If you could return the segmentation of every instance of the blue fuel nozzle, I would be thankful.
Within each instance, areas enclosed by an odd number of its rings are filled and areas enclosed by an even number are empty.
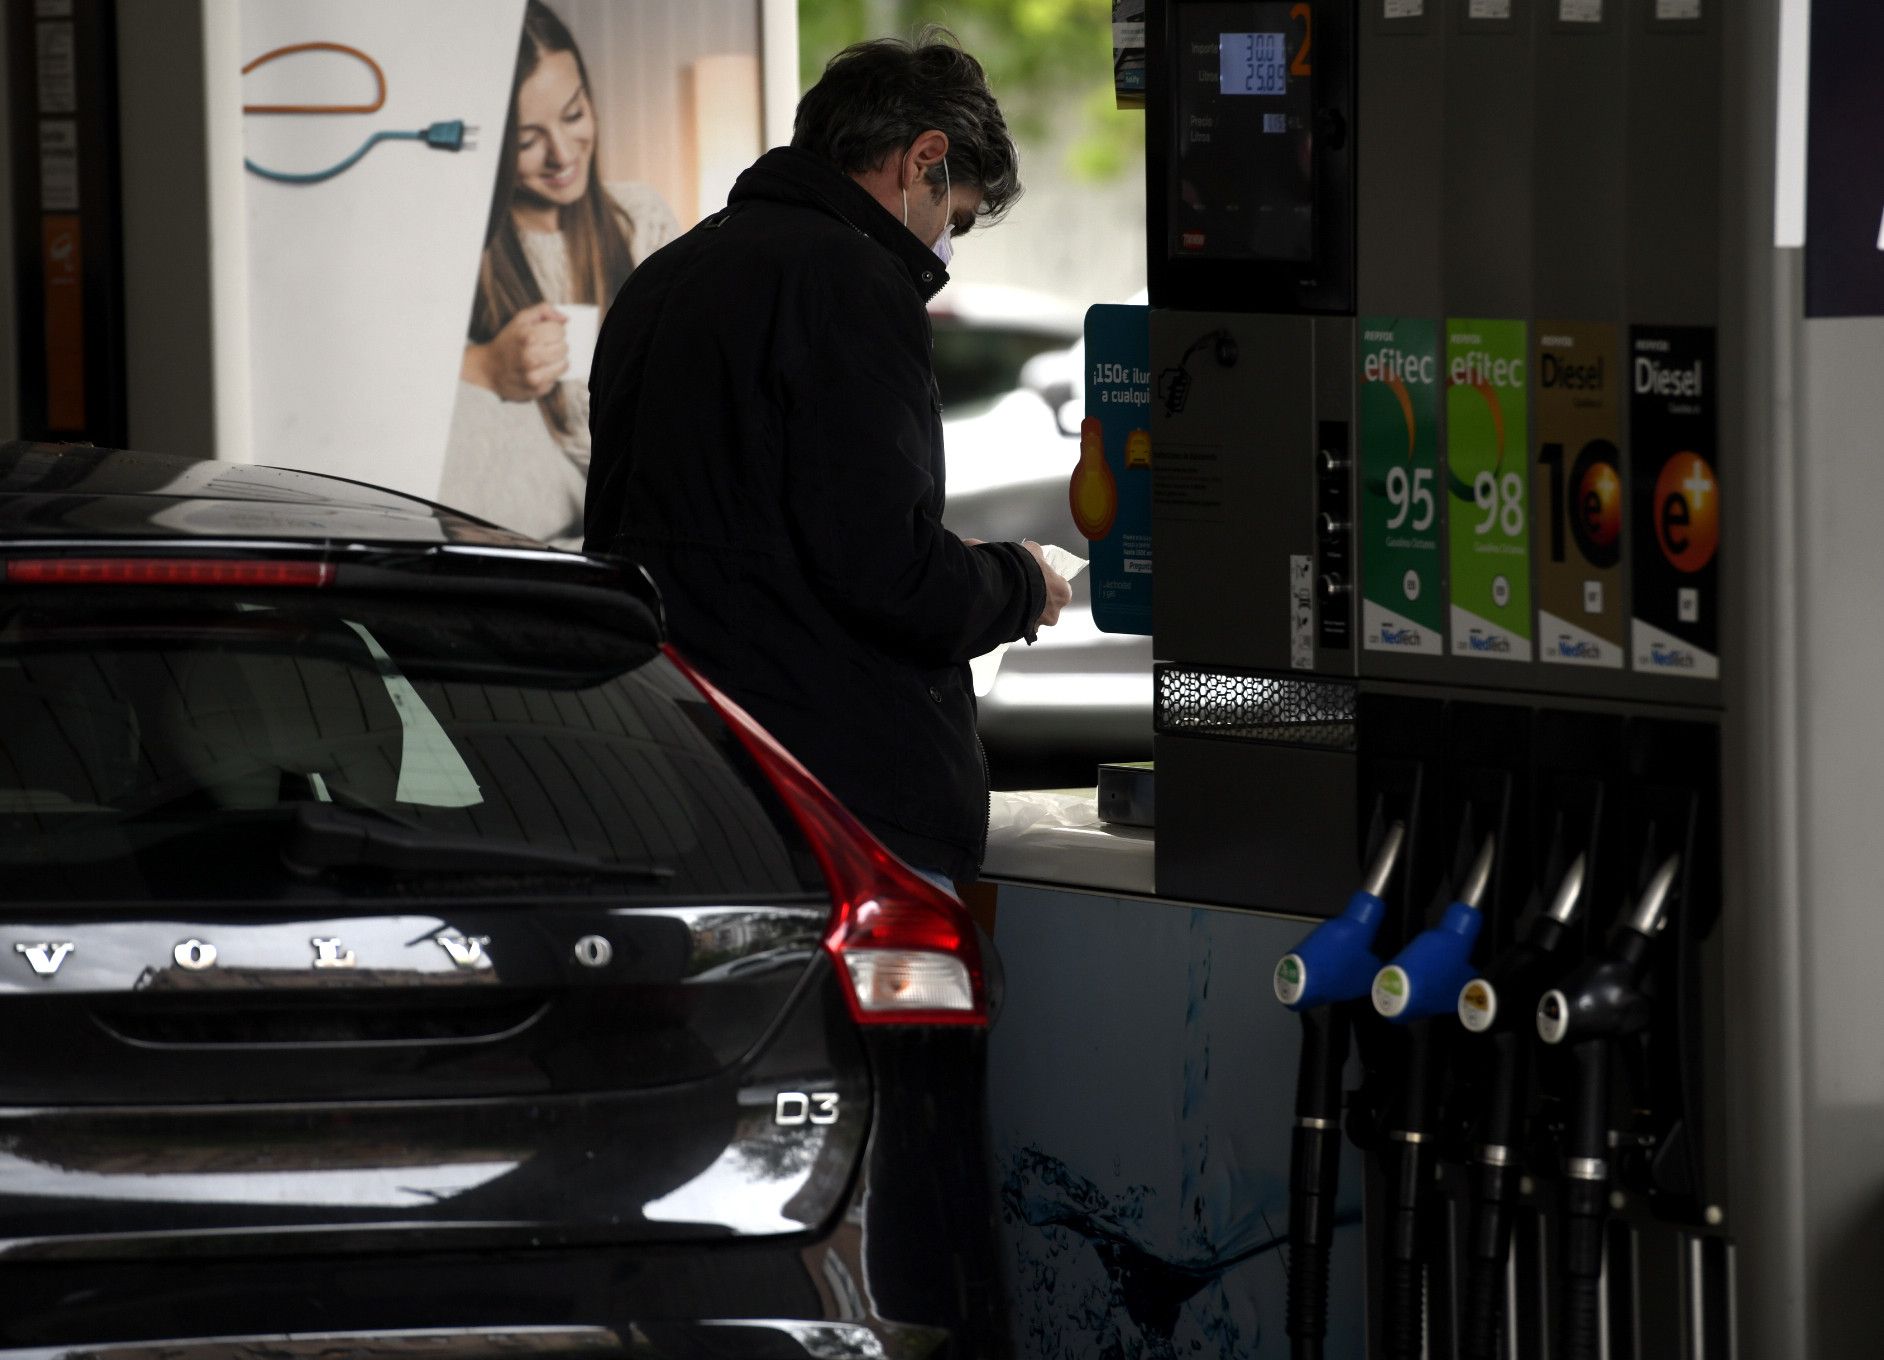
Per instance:
[[[1287,1008],[1298,1012],[1333,1003],[1365,997],[1380,962],[1371,949],[1386,910],[1383,896],[1405,842],[1405,823],[1396,821],[1389,827],[1364,883],[1351,897],[1342,914],[1320,924],[1294,950],[1279,961],[1273,979],[1276,996]]]
[[[1462,988],[1475,975],[1469,958],[1483,923],[1479,907],[1489,882],[1494,853],[1494,838],[1488,835],[1462,889],[1446,910],[1440,922],[1417,935],[1372,979],[1371,996],[1376,1011],[1390,1020],[1402,1024],[1454,1010]]]

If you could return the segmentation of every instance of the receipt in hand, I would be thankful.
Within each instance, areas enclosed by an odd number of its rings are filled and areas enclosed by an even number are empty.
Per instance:
[[[971,664],[975,696],[985,697],[993,688],[1003,656],[1011,644],[1004,643],[987,653],[972,659]],[[1086,568],[1088,561],[1057,545],[1042,545],[1042,553],[1051,568],[1070,582]]]

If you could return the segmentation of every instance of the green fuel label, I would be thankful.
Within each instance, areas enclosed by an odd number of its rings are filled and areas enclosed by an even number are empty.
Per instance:
[[[1532,656],[1529,569],[1529,518],[1526,324],[1520,321],[1457,319],[1447,322],[1446,369],[1451,652],[1455,655],[1527,662]]]
[[[1439,508],[1441,482],[1438,429],[1439,376],[1438,327],[1433,320],[1373,317],[1361,319],[1360,374],[1360,438],[1363,648],[1368,651],[1443,656],[1444,613]]]

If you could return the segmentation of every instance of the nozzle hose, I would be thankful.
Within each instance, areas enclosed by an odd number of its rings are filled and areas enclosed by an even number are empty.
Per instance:
[[[1295,1127],[1292,1134],[1286,1331],[1298,1360],[1317,1360],[1326,1333],[1329,1262],[1334,1231],[1341,1151],[1340,1110],[1341,1079],[1348,1051],[1350,1016],[1345,1006],[1321,1007],[1302,1014],[1303,1036],[1299,1059]]]
[[[1291,1165],[1290,1236],[1286,1330],[1296,1357],[1319,1354],[1326,1334],[1329,1269],[1338,1185],[1341,1135],[1339,1129],[1298,1126],[1293,1131]]]
[[[1603,1236],[1608,1208],[1607,1156],[1610,1055],[1608,1041],[1599,1039],[1578,1044],[1575,1053],[1579,1084],[1564,1147],[1567,1158],[1561,1230],[1562,1334],[1564,1360],[1597,1360],[1600,1345],[1598,1298],[1603,1256]]]
[[[1430,1144],[1421,1136],[1416,1141],[1402,1134],[1390,1155],[1386,1244],[1383,1340],[1387,1360],[1421,1360],[1424,1335],[1424,1207],[1432,1174]]]
[[[1562,1241],[1562,1286],[1561,1353],[1565,1360],[1596,1360],[1600,1352],[1600,1297],[1603,1256],[1603,1232],[1607,1203],[1607,1185],[1597,1181],[1570,1179],[1566,1181]]]
[[[1482,1160],[1475,1166],[1459,1349],[1462,1360],[1500,1360],[1499,1334],[1504,1314],[1506,1266],[1510,1248],[1511,1194],[1517,1170],[1509,1161],[1496,1165]]]
[[[1422,1261],[1395,1261],[1388,1262],[1385,1285],[1384,1347],[1387,1360],[1421,1360],[1424,1353],[1424,1274]]]

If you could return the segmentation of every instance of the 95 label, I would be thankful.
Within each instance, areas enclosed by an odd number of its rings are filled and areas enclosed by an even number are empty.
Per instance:
[[[1444,604],[1442,588],[1441,503],[1442,492],[1438,424],[1441,368],[1435,320],[1367,316],[1361,319],[1359,410],[1360,531],[1362,554],[1362,638],[1365,651],[1440,656],[1444,651]]]

